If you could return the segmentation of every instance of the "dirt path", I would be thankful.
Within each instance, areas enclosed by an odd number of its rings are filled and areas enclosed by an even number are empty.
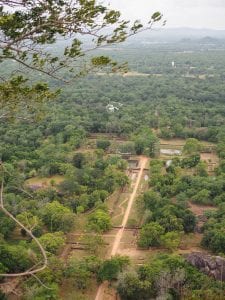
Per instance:
[[[67,244],[64,248],[62,253],[61,253],[60,257],[62,260],[66,260],[67,259],[71,249],[71,245],[69,244]]]
[[[130,196],[128,204],[124,215],[121,229],[119,229],[116,235],[115,239],[113,243],[112,251],[111,252],[111,256],[112,256],[116,255],[124,232],[125,227],[127,223],[131,209],[135,199],[137,192],[142,176],[144,169],[148,160],[148,158],[146,157],[140,157],[140,159],[139,163],[140,169],[138,174],[137,179],[134,185],[132,194]],[[104,290],[106,286],[106,283],[104,283],[99,286],[97,294],[95,298],[95,300],[104,300],[103,296],[104,294]]]

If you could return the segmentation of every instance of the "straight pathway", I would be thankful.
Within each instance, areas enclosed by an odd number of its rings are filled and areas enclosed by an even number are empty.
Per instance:
[[[134,186],[132,194],[130,196],[128,204],[123,218],[122,225],[122,226],[118,231],[115,238],[112,249],[111,254],[111,256],[115,256],[117,254],[118,250],[124,231],[126,225],[129,217],[130,212],[136,196],[137,192],[142,176],[144,170],[147,163],[148,159],[147,157],[140,157],[139,163],[140,169],[138,174],[137,179]],[[95,298],[95,300],[104,300],[103,298],[105,287],[106,289],[106,283],[104,283],[99,286],[97,294]]]

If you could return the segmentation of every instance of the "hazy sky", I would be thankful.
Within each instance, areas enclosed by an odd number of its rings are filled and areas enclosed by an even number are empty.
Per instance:
[[[165,18],[167,21],[167,27],[191,27],[202,28],[225,29],[225,0],[108,0],[112,7],[118,9],[122,12],[124,17],[131,19],[137,19],[146,20],[155,11],[159,11],[163,13]]]

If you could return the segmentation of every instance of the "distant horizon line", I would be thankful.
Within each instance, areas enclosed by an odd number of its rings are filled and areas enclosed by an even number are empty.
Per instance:
[[[182,29],[197,30],[204,30],[208,31],[206,30],[221,31],[225,31],[225,26],[224,29],[220,28],[222,29],[217,28],[197,27],[181,26],[173,27],[175,26],[165,26],[160,29]]]

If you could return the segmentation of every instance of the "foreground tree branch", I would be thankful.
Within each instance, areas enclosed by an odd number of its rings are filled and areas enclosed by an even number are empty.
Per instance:
[[[17,111],[22,112],[26,111],[38,104],[40,108],[40,97],[44,100],[49,100],[45,95],[40,95],[40,91],[36,90],[31,96],[26,93],[21,95],[21,89],[18,90],[14,88],[8,93],[9,87],[12,83],[13,77],[16,77],[33,78],[36,82],[40,75],[44,76],[44,81],[51,79],[61,84],[68,84],[80,77],[86,76],[89,73],[94,73],[100,69],[105,68],[114,72],[124,72],[128,69],[124,64],[120,65],[108,57],[103,55],[97,56],[95,50],[112,45],[124,42],[128,38],[140,32],[151,30],[154,24],[158,23],[164,25],[162,13],[156,12],[149,17],[149,22],[143,24],[137,19],[133,24],[129,21],[122,19],[119,11],[110,8],[108,4],[104,5],[100,0],[59,0],[0,0],[0,65],[4,66],[10,61],[15,62],[5,69],[12,73],[0,78],[0,120],[6,120],[12,116],[18,117]],[[26,74],[21,76],[21,69],[18,77],[15,76],[15,71],[18,75],[18,65],[26,70]],[[30,80],[25,84],[30,87]],[[23,88],[24,82],[20,82]]]
[[[7,59],[11,59],[20,63],[34,71],[37,71],[54,78],[63,80],[63,76],[54,74],[59,70],[70,67],[70,72],[76,75],[81,74],[82,68],[82,62],[77,69],[73,67],[74,62],[81,62],[86,53],[97,49],[104,46],[120,43],[124,41],[129,37],[140,32],[151,29],[154,24],[162,20],[162,14],[158,12],[154,13],[147,24],[143,24],[137,20],[132,24],[128,21],[122,19],[119,11],[114,10],[98,1],[94,0],[75,0],[69,1],[47,0],[43,1],[37,0],[30,1],[20,0],[16,1],[4,0],[0,0],[0,59],[3,61]],[[115,68],[115,63],[109,60],[101,60],[89,62],[97,66],[106,65],[110,65]],[[58,40],[63,40],[68,41],[64,46],[60,47],[56,44]],[[47,50],[46,46],[56,45],[56,49]],[[9,7],[13,7],[13,9],[6,9]],[[61,47],[61,51],[57,50]]]
[[[24,272],[19,273],[7,274],[3,274],[5,273],[0,274],[1,277],[15,277],[24,276],[33,275],[43,270],[47,267],[48,261],[47,255],[45,250],[37,238],[33,235],[32,230],[30,230],[27,228],[19,221],[4,207],[3,192],[3,180],[1,184],[0,195],[0,208],[3,212],[23,229],[27,232],[27,233],[34,241],[38,246],[43,257],[43,265],[40,267],[33,270],[31,269]]]

